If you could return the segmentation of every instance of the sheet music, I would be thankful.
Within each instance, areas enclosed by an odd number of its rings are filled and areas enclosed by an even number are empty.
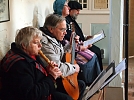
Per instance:
[[[101,90],[103,88],[110,82],[121,72],[126,69],[126,65],[125,61],[126,59],[123,60],[123,61],[119,63],[119,64],[115,69],[115,74],[111,77],[102,85]]]
[[[92,84],[92,86],[90,86],[84,94],[84,96],[83,94],[84,98],[86,98],[86,100],[87,100],[93,96],[98,90],[102,89],[110,82],[121,72],[126,69],[126,61],[125,63],[126,59],[125,59],[123,60],[115,67],[114,62],[114,61],[105,69],[107,70],[103,70],[95,80]]]
[[[88,89],[90,90],[97,82],[106,72],[104,69],[93,82],[89,87]]]
[[[91,38],[83,42],[83,46],[87,46],[91,44],[93,44],[102,39],[105,38],[105,35],[103,30],[100,31]]]
[[[113,73],[113,68],[115,67],[111,67],[107,72],[108,73],[104,73],[106,74],[93,86],[90,90],[88,90],[85,96],[86,100],[88,100],[93,94],[94,96],[94,92],[95,94],[101,87],[101,86],[108,77]]]
[[[105,70],[103,70],[93,82],[89,87],[90,90],[94,85],[95,84],[96,84],[99,79],[112,67],[116,68],[115,67],[115,61],[112,61]],[[115,74],[115,70],[113,70],[113,74]]]

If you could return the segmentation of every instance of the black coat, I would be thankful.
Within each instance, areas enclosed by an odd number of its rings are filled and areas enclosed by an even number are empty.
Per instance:
[[[7,53],[10,54],[9,52],[14,52],[15,56],[17,54],[20,59],[15,61],[15,58],[17,57],[6,55],[1,62],[1,67],[0,65],[1,70],[2,82],[2,100],[46,100],[46,96],[47,97],[56,90],[55,89],[54,82],[51,76],[47,76],[40,71],[40,70],[35,67],[37,67],[36,64],[41,64],[44,68],[45,70],[45,67],[39,56],[36,57],[36,60],[33,59],[25,53],[16,47],[15,43],[12,43],[11,46],[11,50]]]
[[[81,28],[79,26],[77,22],[73,19],[72,19],[70,15],[69,14],[66,18],[67,26],[67,34],[65,36],[65,40],[66,38],[69,42],[71,34],[70,24],[69,26],[70,22],[73,22],[75,27],[75,32],[79,37],[80,35],[80,41],[83,40],[81,41],[85,41],[85,38]],[[100,48],[94,45],[91,45],[93,46],[88,49],[90,50],[96,54],[99,61],[100,69],[103,70],[102,58],[101,57],[101,52]]]
[[[81,41],[85,41],[85,38],[81,29],[76,21],[72,19],[70,15],[69,14],[66,18],[67,26],[67,34],[65,36],[65,40],[66,38],[69,42],[71,34],[71,28],[69,24],[71,23],[69,22],[73,22],[75,27],[75,32],[79,37],[80,35],[80,41],[83,40]]]

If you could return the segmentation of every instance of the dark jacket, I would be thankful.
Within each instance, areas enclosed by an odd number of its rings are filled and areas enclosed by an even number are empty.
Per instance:
[[[80,41],[83,40],[81,41],[85,41],[85,38],[82,31],[77,22],[73,19],[72,19],[70,15],[69,14],[66,18],[67,26],[67,34],[65,36],[65,40],[66,38],[69,42],[71,34],[71,28],[69,24],[71,23],[69,22],[73,22],[75,27],[75,31],[78,36],[80,36]]]
[[[67,26],[67,34],[65,36],[65,40],[66,38],[69,42],[71,34],[71,30],[69,26],[71,25],[69,25],[71,21],[72,22],[73,22],[75,27],[75,31],[78,36],[80,36],[80,41],[83,40],[81,41],[85,41],[85,38],[81,28],[79,26],[77,22],[73,19],[72,19],[70,15],[69,14],[66,18]],[[89,50],[90,50],[96,54],[99,61],[99,63],[101,70],[103,70],[103,66],[102,61],[100,48],[96,46],[93,44],[92,47],[89,48]]]
[[[33,59],[25,53],[19,49],[17,48],[15,43],[12,43],[11,46],[11,50],[9,50],[5,57],[2,60],[0,65],[2,80],[2,99],[0,100],[48,100],[46,99],[55,89],[54,82],[51,76],[44,74],[38,69],[41,65],[45,70],[45,65],[44,67],[43,63],[39,57],[38,55],[36,58],[36,60]]]

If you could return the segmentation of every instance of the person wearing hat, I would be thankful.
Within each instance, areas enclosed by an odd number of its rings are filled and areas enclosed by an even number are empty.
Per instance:
[[[82,6],[79,2],[75,1],[69,1],[68,4],[69,8],[70,6],[69,14],[66,18],[66,22],[69,24],[71,22],[73,22],[75,26],[75,30],[76,34],[80,37],[79,40],[81,41],[85,41],[85,40],[90,38],[93,36],[89,36],[85,37],[82,31],[82,29],[81,29],[76,21],[77,18],[79,14],[80,10],[82,10]],[[98,59],[101,71],[103,70],[102,58],[101,57],[101,52],[100,48],[92,44],[93,45],[89,45],[88,48],[90,50],[96,54]],[[69,42],[71,34],[69,29],[68,27],[67,32],[68,34],[65,35],[65,40],[66,38]]]

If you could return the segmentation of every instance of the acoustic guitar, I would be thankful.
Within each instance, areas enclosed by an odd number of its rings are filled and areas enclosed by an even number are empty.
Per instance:
[[[71,81],[71,83],[76,87],[74,88],[70,86],[65,86],[67,85],[66,82],[63,82],[63,85],[66,87],[64,87],[68,94],[72,97],[73,97],[74,100],[77,100],[79,96],[79,89],[77,77],[78,73],[77,72],[73,74],[67,77],[65,77]],[[72,33],[71,34],[71,38],[70,39],[71,41],[70,42],[71,46],[69,47],[71,47],[69,51],[65,53],[65,57],[64,55],[65,58],[64,58],[66,62],[68,62],[72,64],[76,64],[75,57],[75,40],[74,39],[76,35],[74,25],[72,21],[70,24]],[[68,85],[70,85],[69,83]],[[71,88],[68,88],[69,87]]]

